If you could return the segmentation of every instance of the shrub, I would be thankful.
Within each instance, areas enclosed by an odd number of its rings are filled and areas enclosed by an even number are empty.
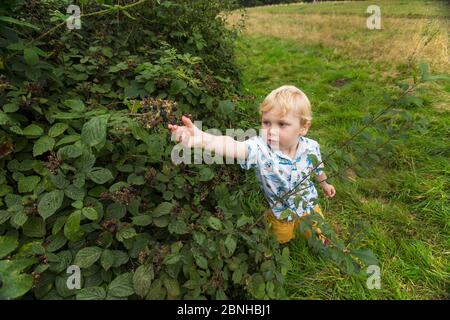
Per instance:
[[[232,1],[144,1],[134,6],[132,1],[120,1],[121,7],[104,0],[109,7],[86,1],[78,3],[86,13],[97,13],[81,17],[82,29],[69,31],[65,26],[66,2],[33,0],[0,5],[1,79],[0,146],[0,297],[10,299],[22,297],[41,299],[89,299],[258,298],[284,298],[282,282],[289,263],[289,250],[280,251],[263,227],[242,204],[237,192],[236,169],[202,165],[173,165],[169,159],[172,146],[166,125],[188,112],[200,118],[209,117],[211,126],[223,126],[234,106],[233,100],[239,93],[239,74],[235,65],[233,47],[234,31],[225,29],[223,19],[217,14],[232,8]],[[72,279],[68,269],[72,264],[81,267],[81,289],[69,289],[66,281]]]

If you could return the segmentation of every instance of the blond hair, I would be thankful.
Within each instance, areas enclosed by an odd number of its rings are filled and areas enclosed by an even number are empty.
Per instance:
[[[299,119],[301,127],[308,124],[310,125],[312,120],[312,114],[311,105],[309,99],[301,90],[294,86],[290,85],[284,85],[272,91],[259,106],[259,111],[260,115],[273,109],[278,110],[281,114],[282,117],[292,110]]]

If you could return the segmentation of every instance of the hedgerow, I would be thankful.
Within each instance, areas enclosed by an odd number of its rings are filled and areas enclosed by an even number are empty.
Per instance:
[[[67,2],[36,0],[2,4],[0,15],[1,51],[1,103],[3,107],[0,113],[0,297],[10,299],[22,297],[41,299],[113,299],[236,298],[240,297],[283,298],[282,280],[288,265],[288,251],[273,250],[273,240],[243,207],[236,195],[236,180],[229,169],[222,175],[217,168],[205,165],[173,165],[170,159],[171,141],[166,126],[186,112],[211,119],[208,125],[220,127],[230,118],[239,87],[239,74],[235,65],[233,47],[234,31],[226,29],[219,14],[233,6],[229,1],[144,1],[134,6],[132,1],[120,1],[121,6],[105,7],[93,2],[80,1],[82,29],[68,31],[65,25]],[[82,268],[80,289],[69,289],[72,265]]]

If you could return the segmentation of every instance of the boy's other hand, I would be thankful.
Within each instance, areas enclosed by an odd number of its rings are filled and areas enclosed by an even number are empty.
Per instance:
[[[195,147],[202,147],[202,137],[203,131],[196,127],[190,119],[186,116],[182,116],[182,121],[185,126],[181,126],[169,124],[168,127],[171,131],[172,135],[172,140],[179,142],[184,146],[188,148]]]
[[[325,194],[326,198],[331,198],[335,196],[336,192],[336,191],[333,185],[326,183],[322,183],[321,186]]]

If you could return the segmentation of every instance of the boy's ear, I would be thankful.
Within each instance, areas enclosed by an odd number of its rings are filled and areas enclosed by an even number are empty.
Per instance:
[[[306,136],[307,133],[311,125],[311,123],[307,123],[307,124],[301,127],[300,132],[300,133],[302,136]]]

